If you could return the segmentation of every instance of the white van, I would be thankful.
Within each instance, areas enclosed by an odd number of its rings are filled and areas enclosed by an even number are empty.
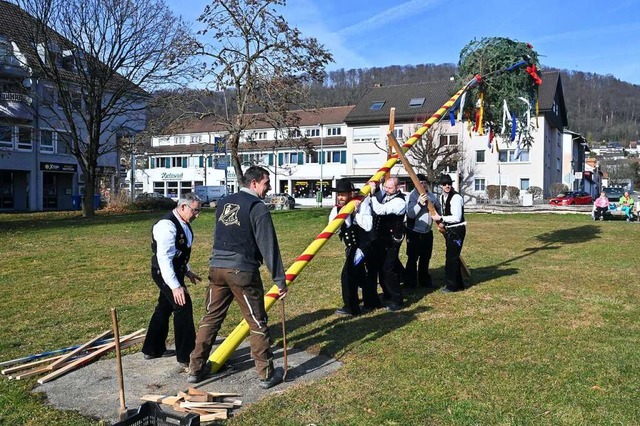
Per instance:
[[[196,186],[194,192],[202,201],[202,206],[215,206],[220,199],[227,195],[227,190],[226,186],[222,185],[215,185],[213,186]]]

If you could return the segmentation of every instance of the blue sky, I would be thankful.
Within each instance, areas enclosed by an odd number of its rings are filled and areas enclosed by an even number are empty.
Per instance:
[[[287,6],[280,11],[291,25],[298,27],[306,37],[315,37],[334,55],[335,61],[328,69],[345,69],[428,63],[457,63],[461,49],[474,38],[500,36],[531,43],[540,56],[541,64],[551,67],[612,75],[624,81],[640,85],[640,0],[620,0],[609,3],[597,2],[593,0],[543,0],[535,2],[496,0],[471,1],[421,0],[288,0]],[[209,1],[203,0],[165,0],[172,10],[197,28],[196,19]]]

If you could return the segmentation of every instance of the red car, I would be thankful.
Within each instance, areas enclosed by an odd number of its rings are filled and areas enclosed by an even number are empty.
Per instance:
[[[589,193],[582,191],[569,191],[558,194],[556,197],[550,199],[549,204],[554,205],[589,205],[593,203],[593,198]]]

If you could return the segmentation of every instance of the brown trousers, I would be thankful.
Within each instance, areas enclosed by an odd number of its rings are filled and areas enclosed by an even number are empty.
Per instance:
[[[205,313],[197,329],[195,347],[190,357],[190,372],[195,375],[201,372],[210,354],[213,344],[234,298],[237,302],[243,316],[250,328],[250,340],[251,352],[259,378],[264,379],[270,377],[273,371],[273,357],[270,347],[271,342],[264,303],[264,290],[259,271],[248,272],[231,269],[211,267],[209,271],[209,284],[205,299]]]

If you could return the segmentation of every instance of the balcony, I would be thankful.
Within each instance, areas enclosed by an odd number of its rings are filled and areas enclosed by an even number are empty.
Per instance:
[[[0,118],[24,121],[33,121],[33,112],[30,105],[31,105],[32,100],[30,96],[19,93],[5,92],[0,92]]]
[[[14,102],[25,103],[30,105],[32,103],[32,99],[30,96],[20,93],[4,92],[0,92],[0,101],[7,101]]]

